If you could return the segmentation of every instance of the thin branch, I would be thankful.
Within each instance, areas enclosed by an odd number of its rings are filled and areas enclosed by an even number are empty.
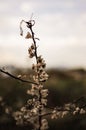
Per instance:
[[[25,82],[26,83],[38,85],[38,83],[31,81],[22,79],[17,77],[6,71],[2,69],[0,69],[0,73],[1,72],[13,78],[22,82]]]
[[[38,65],[38,61],[37,48],[34,34],[32,27],[34,26],[35,22],[36,21],[32,20],[30,21],[25,23],[29,24],[27,26],[30,30],[32,35],[32,39],[35,47],[35,54],[36,62]],[[42,118],[41,113],[42,112],[40,108],[39,109],[39,116],[40,114],[38,121],[39,119],[39,126],[38,130],[40,130],[42,125],[41,122]],[[41,94],[41,90],[39,88],[39,100],[40,104],[42,104],[41,101],[42,97]],[[38,72],[37,75],[38,73],[38,83],[40,83],[39,76]],[[37,69],[37,73],[38,71],[38,67]]]
[[[80,108],[85,108],[86,106],[86,104],[85,104]]]
[[[51,111],[55,110],[60,111],[67,111],[71,112],[71,109],[67,109],[63,107],[48,107],[46,108],[51,110]]]
[[[42,117],[47,116],[52,114],[52,112],[48,112],[44,114],[39,115]]]
[[[67,112],[72,112],[72,111],[67,109],[61,108],[57,108],[56,111],[60,112],[69,111]],[[52,112],[54,111],[49,111],[51,112],[47,112],[44,114],[39,115],[43,117],[46,116],[53,114]]]
[[[73,101],[73,103],[77,103],[85,98],[85,95],[82,96],[77,99]]]
[[[34,33],[32,29],[32,25],[30,28],[30,30],[32,34],[32,38],[34,43],[35,48],[35,52],[36,62],[37,60],[37,56],[38,58],[37,53],[37,51],[36,42],[34,37]]]

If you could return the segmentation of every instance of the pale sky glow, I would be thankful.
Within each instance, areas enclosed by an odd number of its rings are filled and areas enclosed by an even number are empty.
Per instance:
[[[86,0],[34,0],[14,0],[16,1],[8,0],[0,0],[0,65],[11,65],[9,64],[20,66],[29,66],[29,68],[31,64],[31,60],[28,59],[28,55],[27,51],[29,44],[28,40],[25,39],[19,35],[19,24],[22,19],[29,20],[30,17],[33,12],[33,18],[36,22],[34,29],[36,36],[40,38],[40,42],[38,42],[39,46],[38,50],[39,54],[42,54],[46,61],[48,67],[82,67],[86,68],[86,16]]]

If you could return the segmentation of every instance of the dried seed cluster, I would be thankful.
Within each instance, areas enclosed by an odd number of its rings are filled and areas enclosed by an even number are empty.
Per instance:
[[[34,64],[32,64],[32,70],[34,71],[34,75],[31,77],[33,77],[33,81],[39,85],[32,84],[31,87],[31,89],[27,90],[27,94],[31,95],[32,97],[32,99],[30,99],[26,102],[28,103],[23,107],[22,107],[20,111],[14,113],[15,120],[17,121],[17,124],[26,124],[31,123],[34,127],[35,130],[40,129],[40,130],[44,130],[48,129],[48,124],[47,120],[43,118],[44,113],[45,115],[46,110],[45,106],[47,106],[47,99],[48,93],[48,89],[44,89],[43,83],[48,79],[48,75],[45,70],[46,66],[46,64],[43,58],[41,57],[43,56],[38,56],[37,51],[36,43],[34,35],[32,28],[33,25],[30,20],[30,24],[28,21],[27,25],[28,24],[27,26],[30,30],[32,32],[28,32],[25,38],[30,39],[28,38],[32,38],[33,42],[29,48],[28,50],[29,58],[31,58],[35,57],[36,61],[36,63]]]

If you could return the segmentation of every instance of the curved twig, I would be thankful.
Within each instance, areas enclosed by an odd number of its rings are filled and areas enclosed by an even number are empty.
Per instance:
[[[6,71],[2,69],[0,69],[0,73],[1,72],[13,78],[22,82],[25,82],[26,83],[38,85],[36,82],[27,80],[22,79],[17,77]]]

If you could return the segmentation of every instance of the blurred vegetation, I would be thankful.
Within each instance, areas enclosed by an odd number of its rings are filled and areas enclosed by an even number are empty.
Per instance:
[[[57,69],[53,69],[47,70],[47,71],[49,75],[49,79],[45,84],[45,88],[48,88],[49,90],[48,102],[48,106],[61,106],[65,104],[66,103],[71,102],[82,96],[86,94],[86,70],[79,68],[81,69],[65,70]],[[5,108],[11,107],[9,108],[13,111],[19,110],[26,102],[30,96],[26,94],[27,90],[27,89],[31,87],[30,85],[26,83],[22,83],[5,75],[0,73],[0,97],[4,98],[3,99],[3,101],[1,105],[0,106],[0,130],[9,130],[13,129],[20,130],[26,130],[30,127],[20,126],[16,126],[15,123],[14,119],[8,114],[6,113],[7,109]],[[49,130],[53,130],[51,129],[58,130],[56,129],[63,130],[86,130],[86,116],[84,115],[78,115],[76,116],[69,116],[62,118],[64,119],[50,120],[49,118],[49,124],[50,126]],[[8,70],[11,71],[12,74],[17,75],[23,75],[23,78],[26,79],[31,78],[31,70],[27,69],[12,68]],[[25,75],[27,76],[24,76]]]

